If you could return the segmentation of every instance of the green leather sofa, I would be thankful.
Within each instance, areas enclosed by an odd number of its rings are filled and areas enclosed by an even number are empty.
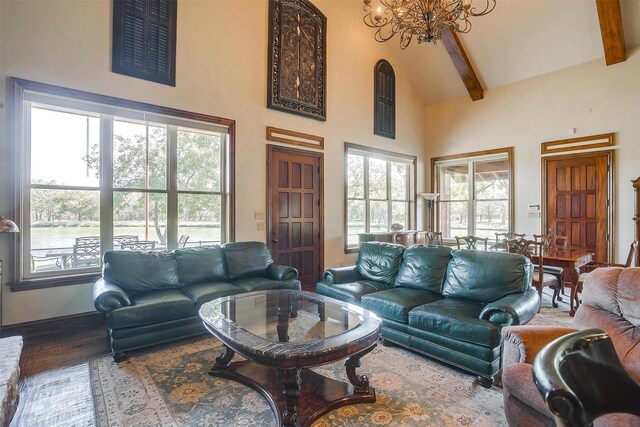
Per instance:
[[[98,311],[106,313],[107,330],[115,361],[124,360],[127,351],[207,332],[197,314],[201,305],[216,298],[247,292],[268,289],[300,289],[297,269],[274,264],[268,248],[261,242],[234,242],[218,246],[210,246],[177,249],[171,252],[109,251],[104,254],[102,278],[93,285],[93,298],[95,307]]]
[[[529,260],[523,256],[501,252],[456,250],[443,246],[427,246],[415,245],[408,248],[394,244],[375,242],[361,243],[357,265],[325,270],[322,282],[317,284],[317,293],[360,305],[382,317],[382,338],[478,375],[480,384],[487,387],[500,368],[501,330],[503,326],[527,324],[537,312],[540,302],[537,292],[531,287],[533,267]]]

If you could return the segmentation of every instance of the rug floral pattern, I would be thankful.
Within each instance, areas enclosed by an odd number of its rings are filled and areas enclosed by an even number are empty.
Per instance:
[[[234,381],[211,376],[207,373],[222,348],[219,342],[208,336],[133,355],[126,361],[116,365],[108,356],[91,362],[92,382],[96,399],[97,417],[100,426],[195,426],[210,427],[243,426],[275,426],[275,418],[265,400],[256,392]],[[489,390],[474,386],[472,377],[400,348],[380,346],[361,360],[362,365],[358,372],[368,375],[377,395],[376,403],[352,405],[330,412],[314,423],[314,427],[340,426],[505,426],[501,390],[493,388]],[[346,381],[345,368],[341,362],[314,369],[327,377]]]

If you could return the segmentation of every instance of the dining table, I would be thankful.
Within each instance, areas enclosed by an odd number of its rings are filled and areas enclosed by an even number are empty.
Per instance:
[[[562,268],[561,279],[561,286],[567,283],[570,285],[570,309],[569,314],[573,317],[580,303],[576,299],[576,294],[580,268],[593,261],[593,257],[592,253],[587,252],[563,250],[564,249],[545,249],[543,255],[543,266],[552,266]],[[532,255],[530,260],[534,263],[539,263],[539,255]]]

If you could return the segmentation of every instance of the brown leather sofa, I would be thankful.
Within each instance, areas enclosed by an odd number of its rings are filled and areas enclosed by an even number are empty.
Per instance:
[[[539,391],[533,381],[532,366],[535,356],[543,347],[554,339],[576,330],[595,328],[602,329],[611,337],[618,357],[627,372],[635,382],[640,382],[640,268],[600,268],[591,273],[584,284],[583,304],[577,312],[573,321],[574,329],[569,328],[534,326],[519,326],[507,327],[502,330],[503,338],[503,386],[505,415],[510,426],[555,426],[552,415],[548,410]],[[607,414],[595,420],[594,426],[640,426],[640,417],[628,414]]]

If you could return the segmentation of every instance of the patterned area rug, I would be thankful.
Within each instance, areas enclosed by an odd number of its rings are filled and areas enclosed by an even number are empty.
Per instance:
[[[225,426],[274,426],[275,420],[270,408],[259,394],[233,381],[210,376],[206,374],[223,348],[218,341],[206,337],[153,351],[133,355],[125,362],[116,365],[109,356],[90,362],[99,426]],[[368,375],[377,392],[377,403],[353,405],[333,411],[314,423],[314,426],[420,426],[433,425],[494,426],[505,425],[501,391],[497,389],[488,390],[472,386],[473,377],[453,370],[400,348],[379,346],[373,352],[363,358],[358,372]],[[326,376],[346,381],[344,364],[340,362],[314,370]]]
[[[261,395],[236,382],[209,376],[207,372],[223,347],[212,337],[203,336],[133,353],[127,361],[115,365],[109,355],[80,365],[48,372],[24,379],[21,385],[21,402],[12,426],[200,426],[205,427],[226,426],[275,426],[275,417]],[[475,377],[401,348],[380,346],[363,358],[358,373],[368,375],[377,395],[375,404],[361,404],[344,407],[329,413],[314,423],[314,427],[329,426],[506,426],[503,409],[502,391],[496,388],[486,389],[472,385]],[[557,309],[551,307],[549,296],[545,294],[541,311],[530,324],[554,326],[568,326],[572,323],[568,313],[568,295]],[[314,369],[319,373],[346,382],[343,362]]]

